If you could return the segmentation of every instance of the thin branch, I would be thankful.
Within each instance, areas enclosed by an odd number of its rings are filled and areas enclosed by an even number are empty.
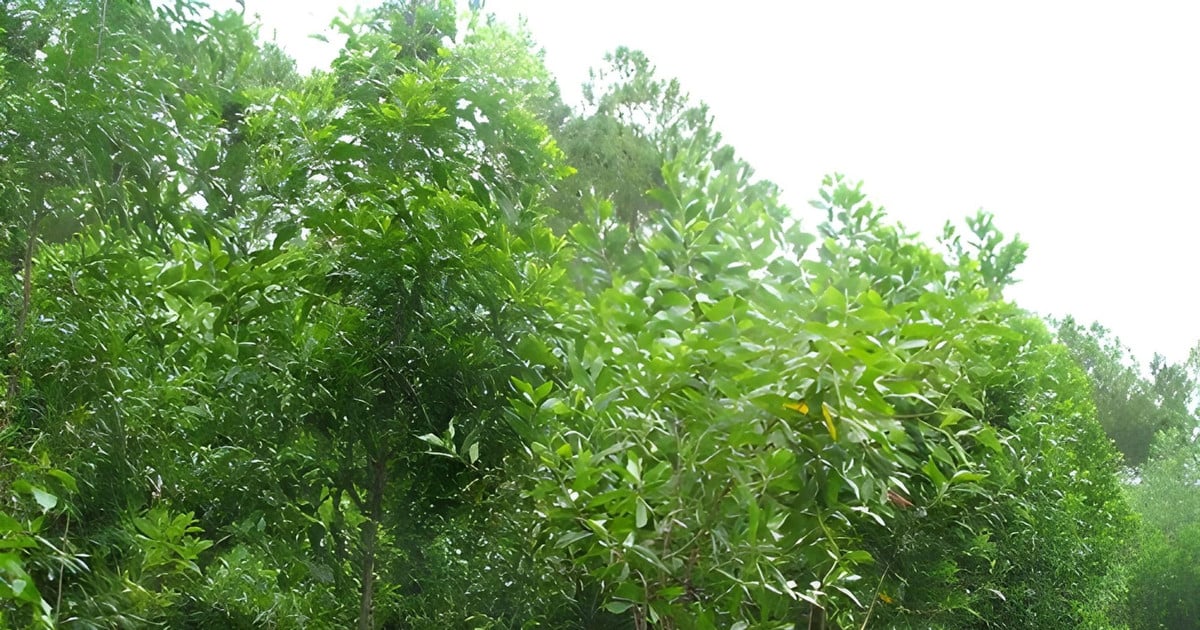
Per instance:
[[[60,571],[57,589],[56,602],[54,610],[56,619],[61,608],[61,604],[63,588],[63,584],[65,580],[66,573],[65,569],[66,565],[64,561]],[[63,536],[63,550],[67,549],[68,538],[70,522],[70,512],[67,510]]]
[[[103,0],[100,10],[100,23],[97,38],[96,61],[98,65],[101,58],[103,41],[106,30],[106,17],[108,4],[108,0]]]
[[[883,582],[890,569],[890,563],[882,573],[876,588],[872,597],[872,600],[860,629],[861,630],[865,630],[873,612],[876,602],[879,598]]]

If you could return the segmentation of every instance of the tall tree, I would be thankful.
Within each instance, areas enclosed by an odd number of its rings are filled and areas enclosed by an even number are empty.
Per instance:
[[[1171,364],[1156,354],[1148,366],[1149,378],[1143,373],[1143,368],[1120,341],[1097,322],[1086,328],[1069,316],[1058,324],[1057,336],[1089,376],[1099,421],[1123,455],[1127,465],[1140,466],[1148,460],[1155,439],[1161,432],[1184,431],[1194,425],[1192,403],[1196,390],[1196,381],[1187,364]]]
[[[583,87],[584,103],[579,111],[566,118],[556,131],[556,136],[576,173],[561,183],[550,202],[569,221],[579,221],[584,215],[584,207],[592,198],[611,201],[615,214],[628,229],[635,231],[660,204],[648,192],[664,185],[661,169],[683,151],[695,143],[710,151],[719,145],[720,137],[713,129],[707,107],[693,103],[677,81],[664,79],[656,75],[656,70],[644,53],[621,47],[604,57],[605,66],[590,71],[590,81]]]
[[[571,231],[583,288],[563,302],[553,353],[562,363],[541,382],[518,383],[517,412],[527,425],[554,428],[532,444],[541,461],[533,492],[548,520],[540,529],[547,554],[568,557],[602,587],[608,611],[628,615],[635,627],[859,627],[875,619],[897,627],[971,627],[985,607],[996,618],[1020,618],[1024,627],[1101,625],[1113,608],[1117,554],[1130,525],[1117,485],[1115,461],[1068,360],[1057,354],[1043,328],[1000,297],[1025,246],[1005,240],[985,214],[969,220],[970,239],[946,233],[947,255],[937,254],[887,222],[857,188],[831,178],[821,192],[824,221],[813,235],[788,219],[769,185],[755,184],[746,165],[698,140],[662,168],[666,187],[650,193],[661,205],[640,231],[616,230],[617,217],[603,203]],[[1026,472],[1050,452],[1087,475],[1076,482],[1056,468],[1034,484]],[[1065,579],[1074,586],[1057,597],[1026,597]],[[1021,557],[1021,543],[1040,541],[1035,563]],[[956,542],[932,554],[927,541],[944,541],[950,531]],[[1046,439],[1048,432],[1062,432],[1062,442]]]

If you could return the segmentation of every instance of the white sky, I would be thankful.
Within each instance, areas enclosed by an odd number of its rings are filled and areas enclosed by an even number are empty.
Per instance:
[[[794,211],[817,220],[806,200],[815,197],[822,175],[836,171],[865,181],[864,190],[895,219],[933,238],[947,219],[960,220],[980,208],[992,211],[1005,234],[1019,233],[1031,249],[1009,296],[1030,310],[1103,322],[1145,361],[1156,351],[1181,361],[1200,337],[1194,269],[1200,257],[1200,208],[1193,191],[1200,172],[1200,5],[1178,1],[1104,2],[921,2],[641,1],[487,0],[486,9],[513,24],[522,13],[569,100],[604,53],[622,45],[644,50],[664,77],[678,77],[686,91],[711,105],[719,131],[764,176],[779,184]],[[247,13],[263,16],[265,38],[275,37],[305,67],[326,64],[334,52],[304,35],[321,30],[337,11],[335,2],[247,0]]]

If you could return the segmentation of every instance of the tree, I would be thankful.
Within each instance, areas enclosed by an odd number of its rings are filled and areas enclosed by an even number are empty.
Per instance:
[[[1085,329],[1072,318],[1068,317],[1058,324],[1058,339],[1071,350],[1073,357],[1089,376],[1100,423],[1122,453],[1127,465],[1139,466],[1147,461],[1156,438],[1161,432],[1182,431],[1194,424],[1190,407],[1197,383],[1186,365],[1170,364],[1156,354],[1149,366],[1149,380],[1144,376],[1141,367],[1126,347],[1098,322]]]
[[[662,207],[640,232],[617,231],[605,204],[571,231],[583,268],[583,288],[560,306],[561,332],[551,350],[562,361],[538,383],[518,382],[517,414],[526,425],[554,427],[532,443],[540,462],[533,492],[547,521],[540,530],[546,554],[568,558],[600,585],[609,611],[631,616],[634,627],[724,627],[861,626],[875,618],[897,627],[971,627],[987,606],[994,618],[1022,619],[1025,628],[1053,624],[1102,626],[1115,604],[1113,569],[1130,522],[1117,485],[1114,456],[1102,437],[1079,379],[1036,322],[1015,325],[1020,312],[998,298],[1024,246],[1005,242],[985,215],[970,221],[974,245],[965,246],[949,231],[945,258],[889,225],[858,189],[831,178],[822,189],[820,239],[789,223],[767,188],[755,187],[741,162],[719,158],[701,146],[663,167],[666,188],[651,193]],[[1058,469],[1034,481],[1028,473],[1047,452],[1084,472],[1077,482]],[[1035,566],[1021,555],[1031,537],[1040,540]],[[1072,580],[1055,598],[1043,591],[1060,585],[1046,574]],[[955,545],[930,554],[947,531],[954,532]],[[607,246],[614,237],[638,241],[633,248]]]
[[[1132,628],[1161,628],[1178,629],[1193,628],[1200,612],[1197,608],[1200,580],[1200,494],[1196,491],[1200,473],[1194,431],[1188,435],[1161,435],[1153,458],[1147,462],[1129,490],[1132,501],[1142,516],[1139,554],[1131,560],[1129,594],[1130,624]]]
[[[74,579],[62,597],[78,617],[97,624],[196,623],[219,626],[265,620],[286,625],[371,623],[379,607],[376,575],[413,583],[423,561],[416,552],[456,519],[457,506],[487,497],[511,434],[498,426],[499,387],[518,366],[509,347],[524,335],[559,242],[540,224],[539,191],[557,176],[559,153],[525,106],[525,88],[545,75],[535,63],[513,67],[533,77],[492,72],[517,45],[497,27],[479,26],[453,51],[419,47],[398,56],[391,38],[454,22],[448,5],[418,7],[411,24],[388,8],[346,25],[353,37],[335,72],[298,82],[276,50],[259,54],[236,15],[203,16],[200,4],[122,6],[109,16],[115,33],[103,41],[58,36],[28,86],[51,86],[8,103],[44,107],[49,121],[95,112],[98,122],[79,131],[64,123],[37,129],[32,112],[23,120],[30,133],[60,133],[44,145],[81,146],[76,165],[109,164],[99,184],[71,170],[53,182],[57,216],[84,218],[43,245],[42,255],[25,263],[29,302],[13,312],[36,321],[13,371],[26,385],[15,408],[31,439],[78,473],[86,498],[73,507],[69,549],[93,557],[87,572]],[[127,112],[103,113],[91,85],[75,85],[80,112],[64,112],[51,77],[78,84],[91,75],[142,87]],[[55,17],[68,35],[100,8],[86,3]],[[187,51],[196,64],[160,68],[165,50]],[[126,153],[112,157],[103,141],[113,133],[132,139]],[[11,170],[3,182],[14,195],[25,194],[25,170]],[[273,594],[234,579],[240,571],[280,587]],[[73,74],[66,60],[91,62],[90,74]],[[337,604],[356,590],[362,595],[353,612]],[[398,614],[391,589],[383,619]],[[18,167],[53,158],[34,154]]]
[[[192,3],[7,1],[0,19],[0,205],[7,274],[0,330],[6,335],[0,557],[0,614],[7,625],[43,627],[825,627],[1110,627],[1120,621],[1121,555],[1133,525],[1084,374],[1039,322],[1002,297],[1026,249],[981,212],[931,246],[889,222],[858,186],[833,176],[822,185],[816,215],[798,216],[720,138],[709,115],[638,53],[620,48],[594,76],[583,112],[567,112],[529,36],[443,0],[390,3],[339,21],[348,43],[330,71],[300,77],[280,50],[259,44],[241,17]],[[1129,381],[1167,418],[1160,449],[1130,493],[1148,515],[1142,547],[1184,569],[1191,530],[1154,506],[1164,497],[1185,505],[1192,462],[1167,446],[1187,443],[1194,368],[1153,361],[1151,379]],[[1169,576],[1145,561],[1132,566],[1134,602],[1165,606]]]
[[[610,201],[621,224],[633,232],[657,208],[659,202],[647,193],[663,186],[662,167],[691,144],[693,152],[715,150],[721,141],[713,129],[707,107],[693,104],[678,82],[657,77],[655,68],[642,52],[621,47],[604,57],[605,66],[590,71],[590,80],[584,87],[584,107],[556,127],[555,133],[575,173],[560,184],[549,202],[569,223],[584,219],[586,205],[593,198]],[[731,149],[720,155],[732,155]]]

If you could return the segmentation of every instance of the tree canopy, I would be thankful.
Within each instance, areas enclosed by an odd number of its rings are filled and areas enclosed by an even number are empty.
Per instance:
[[[1194,628],[1200,583],[1195,400],[1199,359],[1175,366],[1157,356],[1144,371],[1104,327],[1044,321],[1004,297],[1028,248],[981,211],[929,241],[893,222],[856,181],[830,174],[810,208],[790,208],[722,138],[710,113],[639,52],[618,47],[593,73],[581,107],[568,107],[529,33],[447,0],[396,0],[338,21],[347,42],[330,69],[303,76],[237,12],[215,12],[201,2],[3,0],[0,9],[0,245],[5,257],[1,394],[0,627],[622,628]]]

